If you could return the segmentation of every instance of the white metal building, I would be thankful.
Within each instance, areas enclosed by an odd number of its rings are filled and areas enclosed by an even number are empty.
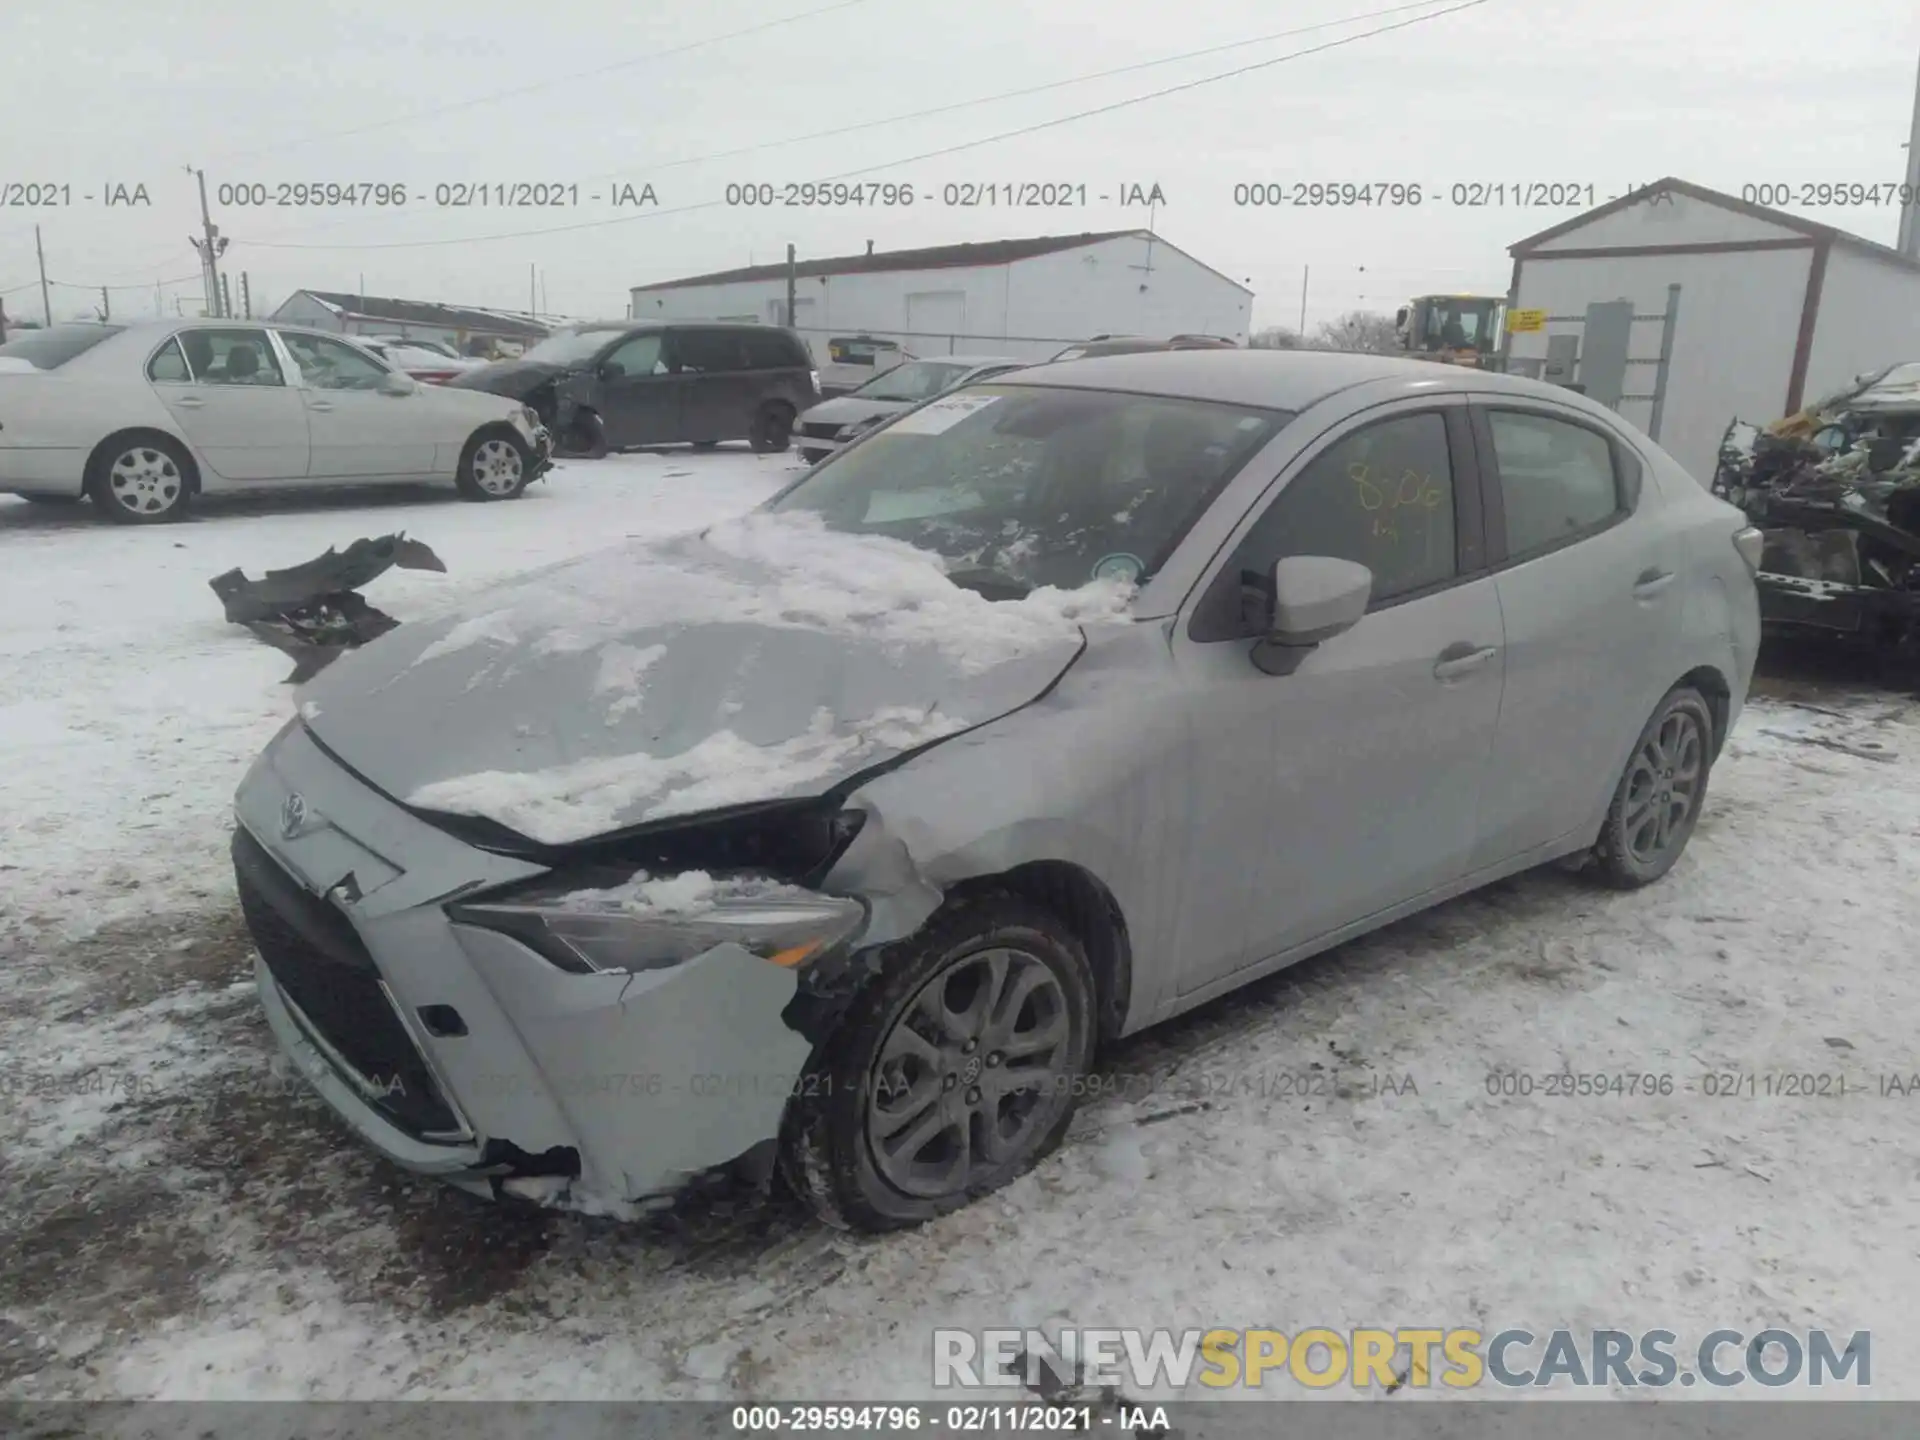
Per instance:
[[[1253,292],[1147,230],[1126,230],[881,252],[799,261],[794,265],[794,325],[822,361],[829,337],[863,335],[896,340],[912,354],[999,353],[1036,360],[1094,334],[1209,334],[1246,342]],[[781,262],[633,287],[629,314],[635,319],[724,320],[780,324],[786,320],[789,266]]]
[[[1661,445],[1703,481],[1712,474],[1719,440],[1734,416],[1764,425],[1844,386],[1854,375],[1920,356],[1920,264],[1888,247],[1800,217],[1669,177],[1515,243],[1509,310],[1545,310],[1550,318],[1546,331],[1511,334],[1509,354],[1514,360],[1543,359],[1552,334],[1577,329],[1589,303],[1628,299],[1646,316],[1666,310],[1669,285],[1680,285],[1660,435]],[[1628,392],[1650,394],[1663,326],[1650,322],[1632,326]],[[1620,406],[1623,417],[1645,428],[1649,406],[1629,400]]]
[[[266,318],[354,335],[388,335],[439,340],[466,354],[475,348],[517,350],[545,338],[551,328],[531,315],[384,297],[301,289],[289,296]]]

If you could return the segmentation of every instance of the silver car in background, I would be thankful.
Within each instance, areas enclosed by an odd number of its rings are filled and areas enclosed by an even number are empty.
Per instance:
[[[811,471],[757,512],[672,541],[638,542],[537,573],[458,618],[397,630],[327,669],[238,790],[234,858],[267,1017],[292,1061],[362,1137],[396,1162],[481,1193],[607,1210],[664,1199],[713,1169],[780,1174],[827,1222],[876,1231],[921,1222],[1008,1183],[1059,1143],[1100,1043],[1142,1029],[1390,921],[1520,870],[1569,857],[1619,888],[1657,881],[1682,855],[1755,666],[1757,534],[1643,435],[1583,396],[1525,380],[1364,355],[1221,351],[1143,354],[1041,366],[924,403]]]
[[[956,356],[909,360],[863,384],[851,392],[823,401],[800,414],[795,429],[795,444],[804,460],[815,464],[883,421],[952,389],[1020,369],[1028,363],[1008,356]]]
[[[324,332],[280,324],[223,319],[64,324],[20,334],[0,347],[0,488],[46,504],[91,500],[97,515],[126,524],[180,520],[196,495],[403,482],[449,482],[470,500],[514,499],[549,467],[550,441],[535,412],[514,400],[418,382],[365,348]]]

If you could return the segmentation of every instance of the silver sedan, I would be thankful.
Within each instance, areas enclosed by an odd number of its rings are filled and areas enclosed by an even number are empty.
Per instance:
[[[398,630],[326,670],[239,789],[234,856],[267,1016],[295,1065],[367,1141],[398,1162],[482,1193],[602,1208],[662,1200],[710,1170],[780,1171],[827,1222],[875,1230],[921,1222],[1008,1183],[1059,1143],[1099,1047],[1376,927],[1531,866],[1570,859],[1617,888],[1655,882],[1681,859],[1756,662],[1758,534],[1637,430],[1582,396],[1524,380],[1374,356],[1202,350],[1039,366],[930,401],[862,437],[751,515],[669,541],[634,542],[490,595],[471,616]]]
[[[549,466],[549,440],[533,411],[513,400],[421,383],[359,345],[302,327],[225,319],[66,324],[22,333],[0,346],[0,490],[49,504],[89,499],[102,517],[131,524],[179,520],[198,493],[271,493],[307,487],[438,481],[477,501],[515,498]]]

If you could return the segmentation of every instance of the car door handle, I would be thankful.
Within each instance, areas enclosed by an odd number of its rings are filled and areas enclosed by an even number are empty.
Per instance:
[[[1634,583],[1633,593],[1637,599],[1652,599],[1664,592],[1676,578],[1676,573],[1650,569],[1643,572]]]
[[[310,401],[308,405],[309,410],[320,412],[330,412],[335,408],[331,402],[323,401]]]
[[[1474,647],[1465,642],[1459,642],[1442,651],[1433,668],[1434,676],[1444,684],[1467,676],[1486,664],[1498,653],[1497,647]]]
[[[206,402],[203,398],[192,395],[176,397],[173,403],[177,408],[194,409],[203,408]]]

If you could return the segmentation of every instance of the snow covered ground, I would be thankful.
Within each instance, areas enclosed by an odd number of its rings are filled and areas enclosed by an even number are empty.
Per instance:
[[[1911,1019],[1920,996],[1920,715],[1901,696],[1829,685],[1755,701],[1715,775],[1708,811],[1687,858],[1659,887],[1619,896],[1554,871],[1526,876],[1388,929],[1117,1048],[1062,1152],[1009,1190],[922,1230],[878,1240],[829,1233],[750,1195],[722,1195],[647,1226],[490,1207],[370,1159],[279,1066],[252,994],[224,856],[229,796],[248,760],[287,716],[286,659],[225,622],[205,579],[236,564],[255,574],[363,535],[403,528],[437,549],[450,573],[389,572],[367,593],[404,623],[437,614],[504,576],[635,534],[689,527],[751,505],[793,474],[788,461],[724,452],[571,464],[513,506],[399,497],[211,507],[192,525],[122,531],[0,498],[0,1393],[17,1396],[604,1398],[929,1395],[932,1327],[1401,1325],[1752,1332],[1771,1326],[1873,1331],[1874,1396],[1920,1398],[1912,1296],[1920,1290],[1920,1101],[1885,1089],[1920,1070]],[[1672,1094],[1490,1095],[1488,1076],[1562,1073],[1674,1076]],[[1844,1078],[1845,1095],[1769,1096],[1768,1076]]]

